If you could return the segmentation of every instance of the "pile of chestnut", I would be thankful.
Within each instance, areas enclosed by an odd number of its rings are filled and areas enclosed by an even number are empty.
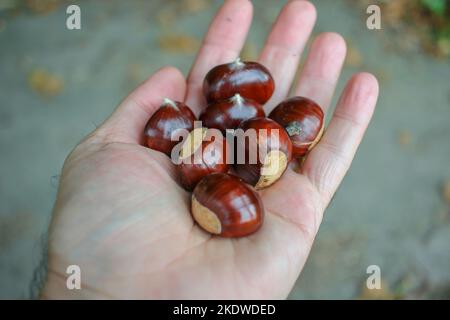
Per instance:
[[[199,226],[210,233],[226,237],[242,237],[255,232],[263,224],[264,208],[257,190],[269,187],[281,177],[292,159],[300,159],[316,144],[322,135],[324,124],[324,115],[320,106],[309,98],[296,96],[282,102],[266,117],[263,106],[271,97],[275,89],[274,80],[267,68],[257,62],[243,62],[238,59],[231,63],[216,66],[207,73],[203,85],[203,92],[208,105],[199,117],[201,125],[197,125],[196,117],[189,107],[183,103],[165,99],[163,103],[150,119],[145,129],[145,136],[148,147],[167,154],[176,164],[181,186],[192,193],[191,208],[192,216]],[[181,142],[174,138],[174,132],[184,129],[188,133]]]

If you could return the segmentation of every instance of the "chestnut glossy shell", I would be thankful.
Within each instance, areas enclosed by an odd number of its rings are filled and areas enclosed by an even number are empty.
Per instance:
[[[147,146],[152,149],[162,152],[170,156],[172,148],[180,141],[171,141],[171,136],[174,131],[178,129],[184,129],[191,131],[194,127],[194,122],[196,118],[194,114],[188,106],[181,102],[168,101],[164,103],[152,116],[146,125],[144,133]]]
[[[202,141],[197,150],[191,150],[194,152],[186,159],[182,159],[181,163],[177,165],[178,172],[181,185],[187,190],[191,191],[203,177],[213,173],[223,173],[228,171],[229,167],[226,156],[227,144],[226,140],[222,139],[220,142],[215,140],[211,141]],[[204,139],[206,135],[206,128],[199,128],[195,130],[205,130],[202,139]]]
[[[232,97],[236,93],[240,94],[242,97],[253,100],[261,104],[265,104],[269,100],[273,93],[275,88],[275,83],[268,69],[256,62],[241,62],[238,60],[228,64],[219,65],[215,67],[208,72],[203,83],[203,92],[208,103],[215,101],[222,100]]]
[[[287,133],[281,125],[268,118],[255,118],[242,122],[238,129],[241,129],[245,132],[250,129],[255,130],[257,142],[255,143],[249,139],[244,140],[236,138],[235,161],[235,169],[238,176],[248,183],[254,186],[258,189],[264,188],[272,184],[279,179],[286,169],[288,163],[292,157],[292,144]],[[262,170],[265,159],[260,158],[261,148],[267,151],[267,155],[273,154],[274,150],[276,156],[282,155],[284,158],[278,158],[285,167],[280,167],[278,174],[273,176],[274,181],[262,181]],[[245,163],[238,163],[243,161],[237,158],[244,149],[245,157]],[[259,133],[262,129],[267,131],[266,139],[262,139]],[[250,153],[256,154],[256,163],[249,163],[251,158]],[[278,139],[273,139],[272,134],[273,130],[278,131]],[[256,144],[256,150],[251,147]]]
[[[238,93],[230,98],[211,103],[208,106],[200,116],[199,119],[205,127],[219,129],[225,134],[226,129],[236,129],[242,121],[257,117],[265,117],[265,113],[263,107],[255,101],[241,97]]]
[[[299,157],[304,156],[318,141],[323,133],[324,121],[324,114],[320,106],[310,99],[303,97],[293,97],[282,102],[270,113],[269,117],[284,127],[290,136],[293,147],[293,157]]]
[[[196,221],[207,231],[226,237],[239,237],[246,236],[258,230],[263,223],[264,211],[262,202],[258,194],[249,186],[245,184],[242,180],[235,176],[223,173],[215,173],[207,176],[200,181],[195,188],[192,196],[193,202],[193,210],[202,211],[207,211],[210,216],[207,218],[209,226],[205,226],[205,221]],[[200,212],[193,212],[193,216],[198,219]]]

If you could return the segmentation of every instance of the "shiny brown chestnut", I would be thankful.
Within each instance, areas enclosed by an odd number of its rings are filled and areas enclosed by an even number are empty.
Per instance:
[[[320,106],[310,99],[304,97],[297,96],[288,99],[282,102],[270,113],[269,118],[274,120],[285,128],[289,135],[292,143],[293,151],[293,156],[296,158],[304,156],[307,152],[315,146],[322,136],[324,128],[324,114]]]
[[[155,112],[149,120],[145,128],[144,133],[147,146],[152,149],[162,152],[171,157],[171,150],[179,141],[172,141],[171,136],[173,132],[178,129],[184,129],[191,131],[194,127],[194,122],[196,119],[194,114],[188,106],[181,102],[178,102],[165,98],[162,105]]]
[[[261,200],[259,196],[251,187],[235,176],[224,173],[216,173],[204,177],[197,185],[192,195],[191,210],[194,220],[207,232],[225,237],[242,237],[252,234],[260,228],[263,222],[264,214],[264,208]]]
[[[236,129],[242,121],[257,117],[265,117],[265,113],[263,107],[255,101],[243,98],[240,94],[236,94],[230,98],[211,103],[202,113],[199,118],[204,126],[210,128],[215,128],[221,130],[224,135],[226,130],[227,129]]]
[[[263,189],[275,183],[282,175],[285,171],[289,162],[292,157],[292,145],[288,135],[284,128],[274,121],[268,118],[254,118],[242,122],[235,132],[235,170],[238,176],[257,189]]]
[[[181,148],[179,156],[179,163],[177,167],[181,185],[188,191],[192,190],[202,178],[212,173],[227,172],[229,168],[229,165],[226,157],[227,143],[219,131],[217,136],[210,135],[214,129],[200,128],[196,128],[188,135]]]
[[[205,77],[203,85],[203,92],[208,103],[229,98],[238,93],[244,98],[253,100],[261,104],[265,103],[269,100],[273,93],[275,88],[275,83],[268,69],[256,62],[242,62],[238,57],[234,62],[226,64],[219,65],[210,70]]]

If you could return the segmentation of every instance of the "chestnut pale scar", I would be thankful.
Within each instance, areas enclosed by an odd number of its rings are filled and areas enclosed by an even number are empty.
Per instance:
[[[324,124],[322,124],[321,128],[317,136],[313,142],[311,144],[308,149],[309,150],[310,150],[315,147],[322,137],[324,132]]]
[[[208,232],[214,234],[221,234],[222,228],[220,221],[214,212],[204,206],[192,195],[192,213],[196,222],[204,229]]]
[[[256,189],[262,189],[272,184],[279,179],[284,172],[288,162],[287,158],[285,153],[279,150],[273,150],[268,153],[264,159],[264,163],[261,169],[261,176],[260,178],[255,186]]]

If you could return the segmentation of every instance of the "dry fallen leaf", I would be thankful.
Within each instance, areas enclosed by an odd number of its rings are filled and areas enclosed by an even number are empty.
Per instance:
[[[450,205],[450,180],[446,180],[443,184],[442,189],[442,196],[445,202],[449,205]]]
[[[345,61],[348,66],[355,67],[359,67],[362,65],[363,61],[362,55],[358,48],[350,44],[348,45],[347,54],[346,61]]]
[[[436,52],[437,50],[436,55],[440,58],[448,58],[450,55],[450,39],[444,38],[440,39],[439,39],[436,46],[437,47]]]
[[[211,0],[177,0],[163,7],[156,15],[156,19],[158,23],[161,27],[166,28],[172,27],[179,18],[184,16],[187,14],[195,14],[205,10],[211,5]]]
[[[357,298],[357,299],[362,300],[391,300],[395,299],[395,295],[390,291],[389,287],[386,282],[382,281],[381,282],[381,288],[379,289],[369,289],[366,284],[366,282],[363,283],[360,294]]]
[[[133,84],[137,84],[144,80],[144,76],[145,78],[143,71],[144,70],[143,66],[137,63],[133,63],[127,66],[127,77],[130,83],[131,82]]]
[[[197,13],[202,11],[208,8],[211,4],[211,0],[182,0],[180,3],[180,7],[181,11],[188,13]]]
[[[62,78],[43,69],[36,69],[29,74],[28,81],[29,85],[34,91],[42,96],[46,97],[50,97],[58,95],[62,91],[64,86]]]
[[[410,131],[404,130],[402,130],[398,132],[397,140],[400,145],[403,146],[407,146],[411,145],[412,141],[412,135]]]
[[[159,45],[161,49],[167,52],[173,53],[177,53],[190,54],[195,53],[198,49],[200,45],[200,41],[197,39],[187,35],[181,34],[173,34],[169,35],[164,35],[159,38]]]
[[[0,18],[0,32],[4,31],[6,28],[6,20]]]
[[[374,73],[380,83],[383,83],[388,81],[391,79],[391,75],[390,74],[387,70],[383,68],[379,68],[379,69],[374,70]]]
[[[375,4],[381,7],[383,27],[392,31],[396,41],[392,41],[392,37],[385,38],[387,42],[391,38],[388,49],[401,52],[408,51],[416,51],[420,46],[426,52],[436,58],[445,59],[450,56],[450,42],[447,36],[445,36],[448,32],[448,16],[444,9],[444,14],[430,12],[430,6],[444,3],[448,0],[425,1],[415,0],[397,0],[393,1],[383,0],[368,0],[350,1],[348,3],[357,4],[364,9],[371,4]],[[444,37],[435,37],[441,33]]]
[[[5,10],[5,11],[8,10],[16,9],[19,7],[20,3],[16,0],[2,0],[4,1],[0,1],[0,11]]]
[[[390,1],[384,4],[383,12],[385,21],[394,26],[397,26],[401,21],[406,14],[405,10],[406,4],[411,0],[402,0],[398,1]]]
[[[177,16],[176,12],[172,9],[168,7],[165,7],[165,8],[159,11],[156,16],[156,19],[159,25],[164,28],[170,28],[175,22],[177,18]]]
[[[60,0],[26,0],[25,4],[26,4],[27,8],[34,12],[34,13],[41,14],[46,14],[55,10],[58,6],[60,2]]]

